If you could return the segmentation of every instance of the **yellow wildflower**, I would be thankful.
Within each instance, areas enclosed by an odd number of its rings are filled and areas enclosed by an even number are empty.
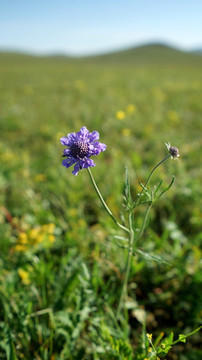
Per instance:
[[[55,224],[53,223],[48,223],[50,224],[45,224],[41,226],[39,226],[29,230],[27,233],[23,232],[20,233],[18,239],[18,243],[15,247],[14,250],[21,252],[28,250],[32,247],[42,243],[47,244],[47,242],[51,243],[52,244],[55,240],[54,232],[55,228]]]
[[[20,244],[27,244],[28,242],[28,238],[26,233],[25,232],[21,232],[19,235],[19,239],[18,239]]]
[[[51,233],[51,234],[54,232],[55,228],[55,224],[53,223],[48,223],[50,224],[46,224],[41,227],[44,232]]]
[[[44,237],[45,234],[41,232],[42,233],[39,233],[35,239],[33,240],[35,240],[34,244],[38,244],[44,241],[45,235]]]
[[[51,244],[52,243],[55,241],[55,236],[51,234],[49,235],[48,236],[48,240]]]
[[[126,108],[126,112],[129,114],[136,112],[137,110],[136,106],[132,104],[128,104]]]
[[[21,279],[23,284],[28,285],[29,285],[31,281],[30,282],[29,274],[28,272],[21,268],[18,269],[18,274]]]
[[[35,181],[37,182],[41,182],[46,181],[46,175],[41,173],[42,174],[36,174],[34,178]]]
[[[35,240],[39,234],[40,232],[40,227],[35,227],[37,228],[34,228],[30,230],[28,236],[29,234],[29,238],[32,240]]]
[[[123,136],[127,137],[130,136],[131,132],[132,131],[128,128],[124,128],[122,131]]]
[[[173,110],[169,110],[167,114],[168,117],[172,125],[178,124],[179,122],[179,116],[177,112]]]
[[[122,110],[120,110],[116,112],[116,118],[119,120],[123,120],[126,116],[124,111]]]
[[[146,335],[148,340],[149,340],[150,343],[152,340],[152,334],[147,333]]]
[[[54,223],[50,223],[49,226],[49,232],[52,233],[54,232],[55,228],[55,224]]]
[[[27,250],[27,247],[25,245],[17,244],[14,248],[14,250],[21,252],[23,252]]]

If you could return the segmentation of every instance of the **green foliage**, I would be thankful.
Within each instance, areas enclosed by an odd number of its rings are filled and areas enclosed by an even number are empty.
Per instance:
[[[201,278],[200,267],[202,234],[201,229],[201,170],[199,163],[202,153],[200,134],[202,106],[200,95],[202,89],[201,60],[191,56],[187,58],[169,53],[164,60],[161,54],[157,63],[155,55],[147,50],[147,60],[143,64],[141,54],[132,59],[133,54],[120,55],[117,61],[100,58],[74,61],[57,58],[44,59],[5,54],[0,56],[1,91],[0,96],[0,125],[1,129],[0,158],[1,163],[0,182],[0,359],[52,360],[73,359],[128,359],[137,360],[165,358],[184,360],[198,360],[202,355],[199,346],[199,333],[191,332],[199,327],[200,320]],[[62,148],[58,139],[68,133],[79,130],[84,124],[91,131],[96,130],[100,132],[100,141],[107,144],[107,151],[96,158],[96,167],[92,172],[107,204],[117,219],[124,223],[131,208],[144,188],[141,199],[135,209],[135,237],[139,240],[134,248],[128,287],[128,297],[118,322],[115,315],[122,288],[128,243],[122,230],[118,230],[112,220],[107,217],[92,188],[86,170],[75,177],[61,165]],[[178,161],[168,160],[154,173],[148,186],[144,189],[145,183],[151,170],[166,154],[164,143],[169,141],[179,148],[181,157]],[[153,333],[153,348],[146,336],[146,332]],[[128,169],[124,186],[124,168],[126,164]],[[122,61],[127,57],[127,67]],[[123,198],[119,197],[123,189]]]

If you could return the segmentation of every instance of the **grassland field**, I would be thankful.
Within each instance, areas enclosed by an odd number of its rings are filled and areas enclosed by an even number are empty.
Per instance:
[[[201,134],[202,130],[202,57],[176,53],[171,51],[164,56],[148,48],[137,56],[130,54],[82,59],[75,59],[59,57],[41,58],[16,54],[0,54],[0,126],[1,130],[0,147],[0,225],[0,359],[50,360],[73,359],[146,359],[146,354],[137,355],[143,327],[156,338],[162,331],[166,334],[173,331],[176,337],[181,333],[187,333],[201,325],[201,276],[200,272],[202,229],[202,192],[201,188],[202,170],[201,166],[202,150]],[[121,329],[116,322],[113,315],[119,299],[127,254],[114,243],[112,234],[122,234],[105,212],[91,185],[87,171],[79,172],[77,177],[61,165],[63,148],[59,139],[71,132],[78,132],[82,126],[100,132],[100,141],[107,145],[107,150],[95,158],[96,166],[92,171],[105,200],[117,218],[123,219],[125,213],[122,204],[125,165],[129,170],[133,198],[140,190],[139,180],[144,183],[154,165],[166,155],[165,141],[179,148],[180,160],[169,160],[156,171],[151,182],[150,187],[162,180],[166,188],[173,174],[176,179],[174,185],[153,207],[146,230],[139,246],[143,250],[161,257],[172,265],[157,262],[140,255],[134,256],[130,273],[127,304],[128,316],[127,324]],[[200,348],[200,336],[198,332],[184,344],[176,345],[167,356],[166,360],[199,360],[202,355]],[[145,210],[143,206],[136,209],[135,216],[136,225],[140,227]],[[125,346],[131,354],[127,358],[118,354],[117,346]]]

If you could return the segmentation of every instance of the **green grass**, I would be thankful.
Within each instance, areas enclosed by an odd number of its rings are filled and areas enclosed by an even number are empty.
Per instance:
[[[137,359],[142,360],[148,356],[144,351],[144,329],[141,318],[146,316],[146,331],[153,334],[154,339],[163,331],[167,336],[173,330],[176,339],[180,333],[186,334],[199,326],[200,319],[201,281],[200,271],[201,217],[201,155],[202,105],[201,101],[202,79],[202,58],[194,55],[180,53],[168,48],[162,54],[162,48],[146,47],[140,50],[87,59],[68,59],[60,57],[40,58],[14,54],[0,54],[0,123],[1,131],[0,154],[1,165],[0,180],[1,225],[0,260],[0,359],[52,359]],[[126,255],[112,240],[112,234],[122,235],[104,211],[92,187],[86,170],[75,177],[61,165],[63,148],[60,144],[59,138],[85,125],[91,131],[96,130],[100,132],[100,141],[107,144],[107,150],[95,159],[96,166],[92,171],[105,200],[117,218],[125,215],[122,205],[122,195],[125,164],[129,169],[133,197],[140,191],[139,181],[144,183],[152,167],[166,155],[164,143],[169,142],[180,149],[180,161],[167,161],[153,176],[151,185],[163,180],[166,187],[174,173],[176,180],[174,186],[152,209],[149,223],[139,248],[162,258],[172,264],[158,263],[139,255],[134,257],[129,278],[129,290],[127,320],[122,324],[117,323],[114,314],[118,304],[124,272]],[[202,356],[199,347],[199,335],[195,334],[184,344],[173,347],[166,359],[197,360]],[[145,209],[141,207],[136,213],[136,223],[140,226]],[[116,115],[121,109],[125,114],[124,120],[117,119]]]

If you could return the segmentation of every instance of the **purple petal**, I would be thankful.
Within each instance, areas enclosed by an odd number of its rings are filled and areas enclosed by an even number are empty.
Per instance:
[[[70,142],[71,142],[75,141],[76,137],[76,136],[75,132],[68,134],[67,137]]]
[[[63,150],[63,155],[68,156],[70,154],[70,150],[71,149],[67,148]]]
[[[84,164],[84,168],[92,167],[96,166],[96,165],[92,159],[87,159]]]
[[[69,146],[74,142],[76,138],[76,134],[75,133],[71,133],[66,136],[68,137],[63,137],[60,139],[62,144],[62,145]]]
[[[76,135],[76,139],[77,141],[81,140],[84,140],[89,133],[88,129],[84,126],[84,127],[81,128],[79,132],[78,131]]]
[[[96,131],[92,131],[94,132],[90,133],[88,137],[91,143],[96,140],[99,140],[99,133]]]
[[[71,159],[65,159],[62,161],[62,165],[66,167],[67,168],[68,168],[75,163],[75,160]]]
[[[101,152],[106,150],[107,146],[105,144],[98,142],[96,142],[92,144],[93,146],[92,151],[91,149],[91,154],[93,155],[97,155]]]
[[[76,135],[75,133],[71,133],[66,136],[68,137],[65,137],[61,138],[61,142],[63,145],[70,146],[76,139]]]
[[[60,140],[62,145],[68,146],[69,145],[69,141],[67,137],[62,137]]]
[[[76,177],[80,169],[80,166],[77,162],[74,167],[74,171],[73,169],[72,174],[74,174]]]

